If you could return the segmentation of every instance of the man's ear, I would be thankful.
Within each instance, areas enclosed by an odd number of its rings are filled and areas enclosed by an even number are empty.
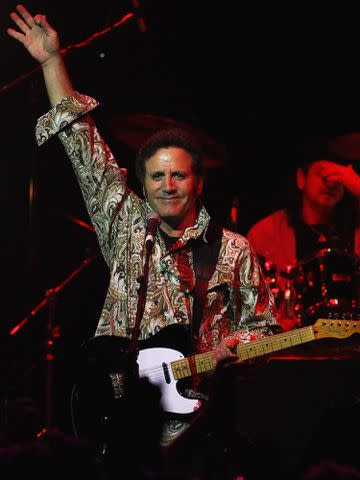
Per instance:
[[[299,168],[297,169],[296,178],[296,183],[299,190],[304,190],[305,184],[305,175],[303,169]]]

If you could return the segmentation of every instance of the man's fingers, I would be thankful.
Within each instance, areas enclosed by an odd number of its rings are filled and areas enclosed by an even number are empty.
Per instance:
[[[35,24],[34,21],[33,17],[27,10],[24,6],[20,4],[21,5],[17,5],[16,9],[19,13],[28,27],[31,29],[34,25]]]
[[[12,12],[10,15],[11,18],[20,30],[25,34],[31,29],[19,16],[16,12]]]
[[[45,15],[41,14],[37,14],[36,16],[35,14],[34,20],[35,24],[45,29],[52,30],[53,30],[49,23],[47,22],[46,17]]]
[[[237,338],[233,337],[226,340],[226,345],[229,350],[234,353],[238,344],[239,344],[239,340]]]
[[[24,43],[24,39],[26,38],[24,34],[17,31],[11,28],[9,28],[8,27],[7,32],[9,35],[22,43]]]

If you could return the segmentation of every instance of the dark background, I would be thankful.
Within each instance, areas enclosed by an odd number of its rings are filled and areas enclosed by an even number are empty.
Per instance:
[[[273,210],[286,204],[286,194],[292,187],[292,177],[298,145],[305,134],[339,134],[359,130],[359,86],[358,59],[359,39],[356,13],[347,6],[309,8],[302,1],[285,7],[279,4],[248,4],[214,1],[142,0],[140,4],[147,31],[141,32],[134,18],[80,48],[73,48],[66,57],[75,88],[97,98],[102,105],[94,113],[97,124],[120,164],[128,167],[130,186],[138,188],[134,178],[134,148],[116,134],[117,117],[129,113],[170,118],[199,129],[226,149],[227,161],[209,169],[204,199],[211,213],[225,223],[234,197],[239,199],[239,232],[245,234],[250,225]],[[43,402],[43,393],[49,381],[45,348],[49,325],[60,328],[54,352],[60,371],[51,377],[56,388],[66,393],[71,381],[73,354],[84,340],[93,334],[99,316],[107,285],[108,273],[101,258],[97,257],[84,266],[84,262],[98,252],[94,234],[78,222],[89,222],[74,175],[60,143],[53,139],[39,149],[35,144],[34,131],[37,118],[49,109],[40,73],[27,75],[36,65],[21,45],[7,35],[6,28],[12,25],[9,15],[17,2],[2,0],[0,8],[1,37],[0,62],[2,157],[1,217],[6,219],[2,231],[2,299],[0,325],[2,365],[2,394],[5,399],[35,393]],[[131,1],[104,0],[98,3],[66,0],[49,2],[36,0],[24,5],[33,13],[46,13],[49,21],[60,34],[63,47],[76,44],[112,25],[134,8]],[[23,326],[14,336],[8,333],[23,320]],[[46,296],[48,290],[58,287],[56,298]],[[34,197],[29,199],[30,184],[34,187]]]

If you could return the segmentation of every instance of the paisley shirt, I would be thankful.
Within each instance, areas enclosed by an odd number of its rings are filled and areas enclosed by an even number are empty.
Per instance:
[[[88,113],[98,105],[98,101],[74,91],[73,96],[65,97],[37,121],[36,139],[39,146],[57,133],[71,161],[79,183],[89,216],[95,229],[103,256],[110,270],[110,281],[95,335],[117,335],[130,338],[135,323],[138,299],[139,278],[142,274],[145,255],[144,248],[146,224],[146,214],[151,211],[150,205],[127,187],[125,169],[119,167],[110,150],[102,138]],[[236,233],[223,229],[219,258],[214,272],[209,282],[203,320],[199,330],[198,347],[199,352],[213,350],[223,338],[235,332],[242,343],[271,334],[270,325],[277,324],[272,294],[265,282],[256,257],[247,239]],[[200,238],[205,242],[210,218],[205,208],[201,204],[195,225],[186,229],[181,238],[167,250],[161,235],[157,232],[150,260],[148,286],[144,314],[141,322],[139,338],[146,339],[170,324],[189,325],[191,321],[194,281],[193,259],[190,240]]]

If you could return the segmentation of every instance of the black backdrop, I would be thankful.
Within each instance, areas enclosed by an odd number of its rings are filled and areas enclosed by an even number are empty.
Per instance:
[[[345,7],[310,9],[300,1],[288,8],[275,4],[239,5],[235,12],[232,2],[142,0],[140,4],[148,31],[142,33],[134,20],[97,38],[85,47],[71,50],[66,59],[76,88],[99,99],[101,106],[94,114],[103,135],[121,164],[128,167],[130,182],[137,189],[133,173],[134,150],[117,137],[112,127],[117,115],[127,112],[173,118],[198,128],[227,148],[230,163],[209,170],[205,200],[213,214],[223,221],[227,215],[233,198],[239,198],[239,232],[245,233],[250,225],[264,215],[286,203],[286,193],[291,183],[297,142],[307,133],[332,134],[358,130],[358,42],[355,12]],[[31,75],[13,85],[13,81],[36,66],[19,43],[7,36],[6,28],[11,25],[9,14],[17,2],[3,0],[0,7],[1,36],[0,71],[1,90],[2,142],[2,216],[5,220],[2,237],[3,293],[0,328],[4,395],[25,395],[33,389],[42,394],[46,380],[45,346],[49,321],[53,320],[60,330],[56,359],[66,368],[55,379],[56,388],[66,390],[73,351],[94,332],[107,285],[108,273],[101,257],[96,258],[59,291],[52,318],[47,304],[34,315],[29,315],[46,297],[46,292],[67,280],[97,249],[95,235],[73,219],[89,223],[74,176],[60,144],[55,139],[39,149],[34,143],[35,120],[49,108],[40,74]],[[25,5],[33,12],[46,13],[50,22],[60,32],[63,46],[77,44],[115,22],[132,9],[132,2],[105,0],[98,5],[84,1],[74,2],[67,0],[50,2],[35,0]],[[26,322],[16,335],[10,336],[9,331],[25,318]],[[29,198],[30,184],[35,188],[35,197]]]

